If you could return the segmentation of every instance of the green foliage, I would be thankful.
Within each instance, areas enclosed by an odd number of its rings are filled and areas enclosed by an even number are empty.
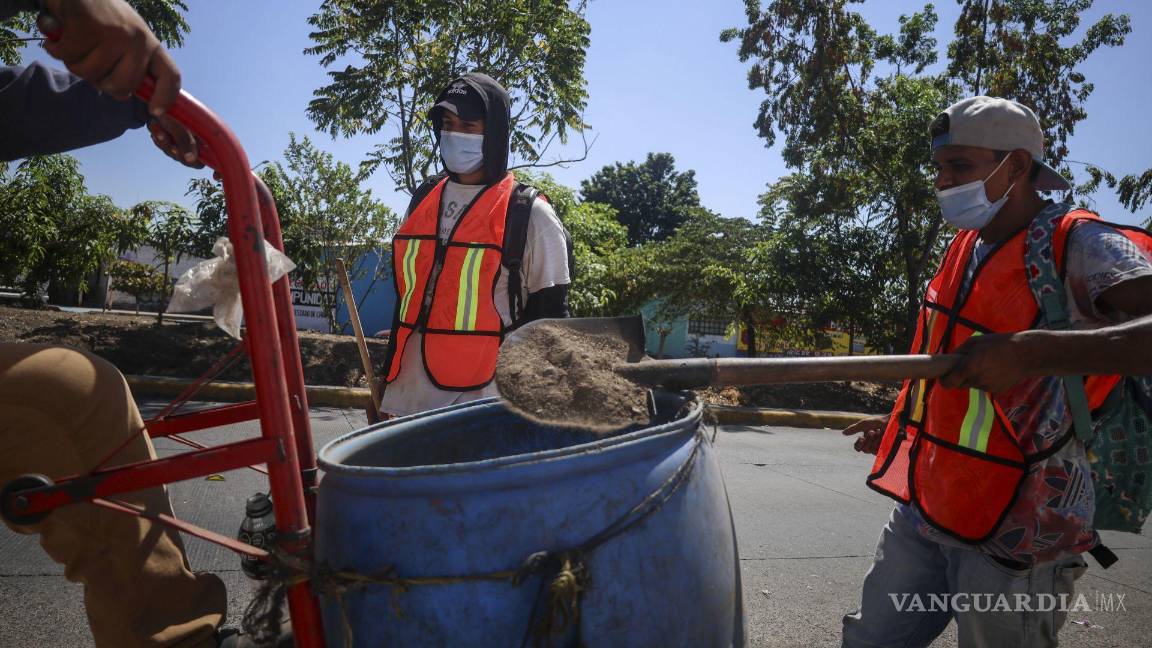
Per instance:
[[[744,218],[726,218],[703,208],[696,208],[689,211],[685,220],[670,238],[651,244],[647,248],[650,270],[643,279],[650,283],[652,297],[661,300],[660,312],[665,318],[737,316],[742,305],[732,299],[736,278],[744,261],[745,252],[762,238],[762,229]]]
[[[626,229],[617,221],[615,210],[607,205],[579,201],[573,190],[557,183],[549,174],[533,174],[519,169],[516,174],[518,180],[535,187],[545,194],[572,238],[575,268],[570,269],[574,280],[569,292],[569,305],[573,316],[598,316],[612,314],[619,296],[610,279],[610,273],[616,258],[625,248],[627,240]]]
[[[1080,31],[1081,15],[1092,7],[1094,0],[959,0],[961,14],[956,25],[956,39],[948,47],[949,64],[947,74],[958,79],[966,94],[1009,97],[1030,107],[1037,113],[1047,133],[1046,156],[1049,163],[1058,164],[1069,154],[1065,142],[1074,132],[1076,123],[1088,117],[1083,104],[1095,88],[1077,68],[1099,47],[1120,47],[1131,28],[1129,16],[1107,14],[1085,29],[1081,40],[1069,40]]]
[[[749,87],[765,94],[754,126],[769,145],[781,140],[784,160],[794,173],[770,187],[761,199],[762,215],[775,225],[771,240],[759,248],[756,266],[766,284],[757,297],[770,302],[790,292],[796,308],[809,309],[807,327],[829,318],[868,330],[870,342],[896,341],[896,347],[910,340],[923,287],[943,248],[943,225],[932,189],[927,127],[936,114],[959,97],[981,93],[1012,97],[1035,107],[1046,132],[1050,159],[1058,163],[1067,154],[1066,141],[1086,114],[1082,105],[1093,89],[1078,68],[1095,49],[1121,44],[1130,27],[1126,16],[1105,16],[1079,34],[1079,14],[1092,5],[1091,0],[960,0],[961,14],[955,27],[956,40],[947,46],[947,71],[937,74],[926,73],[940,55],[932,35],[937,19],[933,5],[901,18],[898,34],[880,35],[852,8],[859,0],[776,0],[762,9],[759,0],[746,0],[747,27],[723,31],[721,40],[739,42],[739,59],[752,62],[748,76]],[[784,271],[817,278],[824,291],[812,293],[812,282],[788,284]],[[851,266],[830,274],[828,258]],[[881,263],[869,262],[868,255],[879,256]]]
[[[391,237],[397,226],[397,219],[391,210],[373,197],[371,191],[361,187],[361,179],[349,165],[335,160],[331,154],[320,150],[306,137],[298,139],[291,132],[283,161],[265,167],[258,172],[273,194],[280,220],[286,255],[298,265],[292,276],[306,290],[337,290],[335,258],[343,256],[354,281],[365,273],[361,260],[368,251],[382,247]],[[196,254],[210,257],[211,246],[218,237],[226,235],[227,218],[223,195],[217,183],[201,179],[190,182],[188,194],[196,197],[197,226],[193,237]],[[335,299],[328,307],[328,317],[335,331]]]
[[[760,305],[776,325],[763,330],[772,338],[761,342],[794,346],[823,345],[823,329],[835,325],[853,334],[866,336],[873,348],[883,348],[894,342],[900,331],[893,328],[893,322],[900,322],[902,295],[889,290],[898,278],[887,260],[889,241],[883,230],[849,213],[838,214],[836,218],[810,216],[830,207],[808,192],[814,187],[810,177],[796,175],[780,180],[764,197],[767,233],[764,240],[748,251],[737,292],[741,300]]]
[[[1112,173],[1093,165],[1089,165],[1085,168],[1089,178],[1077,187],[1077,192],[1084,196],[1095,192],[1101,184],[1116,190],[1120,203],[1126,208],[1134,213],[1138,212],[1152,200],[1152,168],[1138,175],[1132,174],[1117,179]],[[1152,228],[1152,215],[1144,224],[1144,228]],[[1091,209],[1092,205],[1082,200],[1080,206]]]
[[[1152,198],[1152,169],[1148,169],[1138,176],[1130,175],[1123,177],[1118,183],[1118,196],[1122,204],[1132,212],[1136,212],[1143,208]],[[1145,228],[1152,227],[1152,216],[1144,224]]]
[[[160,303],[157,314],[157,323],[162,325],[164,314],[170,299],[174,282],[169,279],[172,265],[179,263],[182,257],[192,254],[195,250],[195,221],[191,213],[177,204],[161,201],[145,201],[134,206],[131,211],[141,220],[148,223],[147,235],[144,242],[155,250],[157,258],[162,267],[160,274],[164,285],[158,292]]]
[[[377,145],[361,168],[366,174],[383,165],[399,188],[410,192],[440,165],[426,113],[436,97],[452,80],[471,70],[485,71],[507,88],[512,96],[512,153],[529,165],[539,162],[555,136],[564,142],[570,130],[583,131],[582,113],[588,96],[583,71],[590,27],[584,17],[586,0],[511,0],[493,3],[408,0],[372,3],[326,0],[308,22],[316,29],[309,35],[315,44],[305,52],[319,56],[322,66],[331,68],[329,84],[316,90],[307,112],[319,128],[333,135],[377,134],[387,127],[391,135]]]
[[[213,247],[218,238],[229,236],[228,227],[228,214],[224,195],[221,184],[217,181],[206,178],[195,178],[189,182],[185,195],[195,198],[195,217],[189,254],[207,259],[213,256]],[[262,180],[272,193],[283,229],[287,202],[286,189],[282,184],[281,175],[275,166],[263,166],[256,171],[256,175]],[[291,257],[295,240],[290,243],[285,242],[289,248],[286,254]]]
[[[628,244],[633,246],[648,242],[666,239],[686,220],[690,211],[700,206],[694,171],[676,172],[674,157],[668,153],[649,153],[644,163],[617,163],[603,168],[581,184],[581,192],[585,200],[609,205],[617,211],[618,219],[628,228]]]
[[[161,298],[168,290],[170,285],[167,277],[148,264],[124,260],[115,260],[110,266],[108,272],[111,289],[126,293],[134,297],[136,301],[136,309],[139,313],[141,302]]]
[[[145,222],[116,208],[107,196],[89,196],[75,159],[65,154],[26,159],[14,169],[8,168],[0,180],[0,228],[6,233],[0,239],[0,283],[19,285],[27,299],[35,299],[44,283],[87,290],[86,278],[118,254],[134,247],[145,237]]]
[[[762,304],[744,298],[750,294],[738,289],[746,283],[745,270],[747,252],[763,239],[765,232],[762,227],[743,218],[726,218],[700,207],[687,209],[685,219],[672,235],[664,240],[628,248],[611,257],[606,279],[617,296],[613,314],[638,311],[650,304],[656,304],[652,314],[657,322],[667,322],[682,318],[727,318],[747,325],[763,320]]]
[[[185,0],[126,0],[141,16],[163,44],[169,47],[180,47],[183,43],[184,36],[188,31],[188,26],[184,18],[187,7]],[[39,40],[40,33],[35,26],[35,14],[26,11],[0,24],[0,59],[6,65],[17,65],[20,61],[20,52],[31,40]]]

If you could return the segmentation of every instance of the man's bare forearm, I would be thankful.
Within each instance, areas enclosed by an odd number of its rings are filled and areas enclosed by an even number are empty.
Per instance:
[[[1059,331],[1037,330],[1025,331],[1014,335],[1021,344],[1026,357],[1021,359],[1026,363],[1029,375],[1109,374],[1152,375],[1152,315],[1118,325],[1092,330],[1071,330]]]

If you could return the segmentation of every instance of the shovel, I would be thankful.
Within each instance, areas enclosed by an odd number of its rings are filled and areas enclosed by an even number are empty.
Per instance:
[[[610,366],[615,373],[638,385],[672,390],[747,385],[848,381],[894,381],[937,378],[947,373],[958,361],[958,355],[909,355],[776,358],[699,358],[658,360],[644,359],[645,340],[643,322],[640,315],[608,318],[543,319],[529,323],[508,335],[500,349],[501,356],[515,354],[534,332],[535,327],[546,326],[597,336],[608,336],[622,341],[627,347]],[[501,387],[500,392],[514,409],[525,410],[507,390]]]

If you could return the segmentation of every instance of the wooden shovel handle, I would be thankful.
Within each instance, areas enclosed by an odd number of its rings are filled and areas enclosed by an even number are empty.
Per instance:
[[[369,387],[370,404],[366,411],[368,421],[371,425],[380,421],[379,410],[381,398],[375,376],[372,363],[366,343],[358,310],[344,259],[336,258],[337,275],[342,287],[349,316],[355,335],[365,377]]]
[[[645,361],[621,364],[615,367],[616,372],[637,383],[685,389],[709,386],[727,386],[787,383],[826,382],[855,380],[868,381],[898,381],[906,379],[937,378],[948,372],[957,363],[958,355],[898,355],[894,356],[854,356],[779,358],[700,358]]]

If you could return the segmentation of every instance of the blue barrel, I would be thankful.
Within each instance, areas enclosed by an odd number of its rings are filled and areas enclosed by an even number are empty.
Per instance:
[[[664,395],[657,409],[672,413],[661,423],[602,439],[590,433],[539,426],[514,415],[494,399],[429,412],[356,431],[329,443],[319,454],[324,475],[319,490],[315,551],[316,563],[336,573],[356,573],[384,583],[353,584],[345,578],[319,583],[328,646],[534,646],[539,632],[548,635],[542,645],[727,647],[744,644],[744,619],[738,555],[728,498],[709,435],[701,427],[701,405]],[[564,609],[575,591],[559,576],[579,576],[578,610]],[[566,558],[570,570],[558,574]]]

